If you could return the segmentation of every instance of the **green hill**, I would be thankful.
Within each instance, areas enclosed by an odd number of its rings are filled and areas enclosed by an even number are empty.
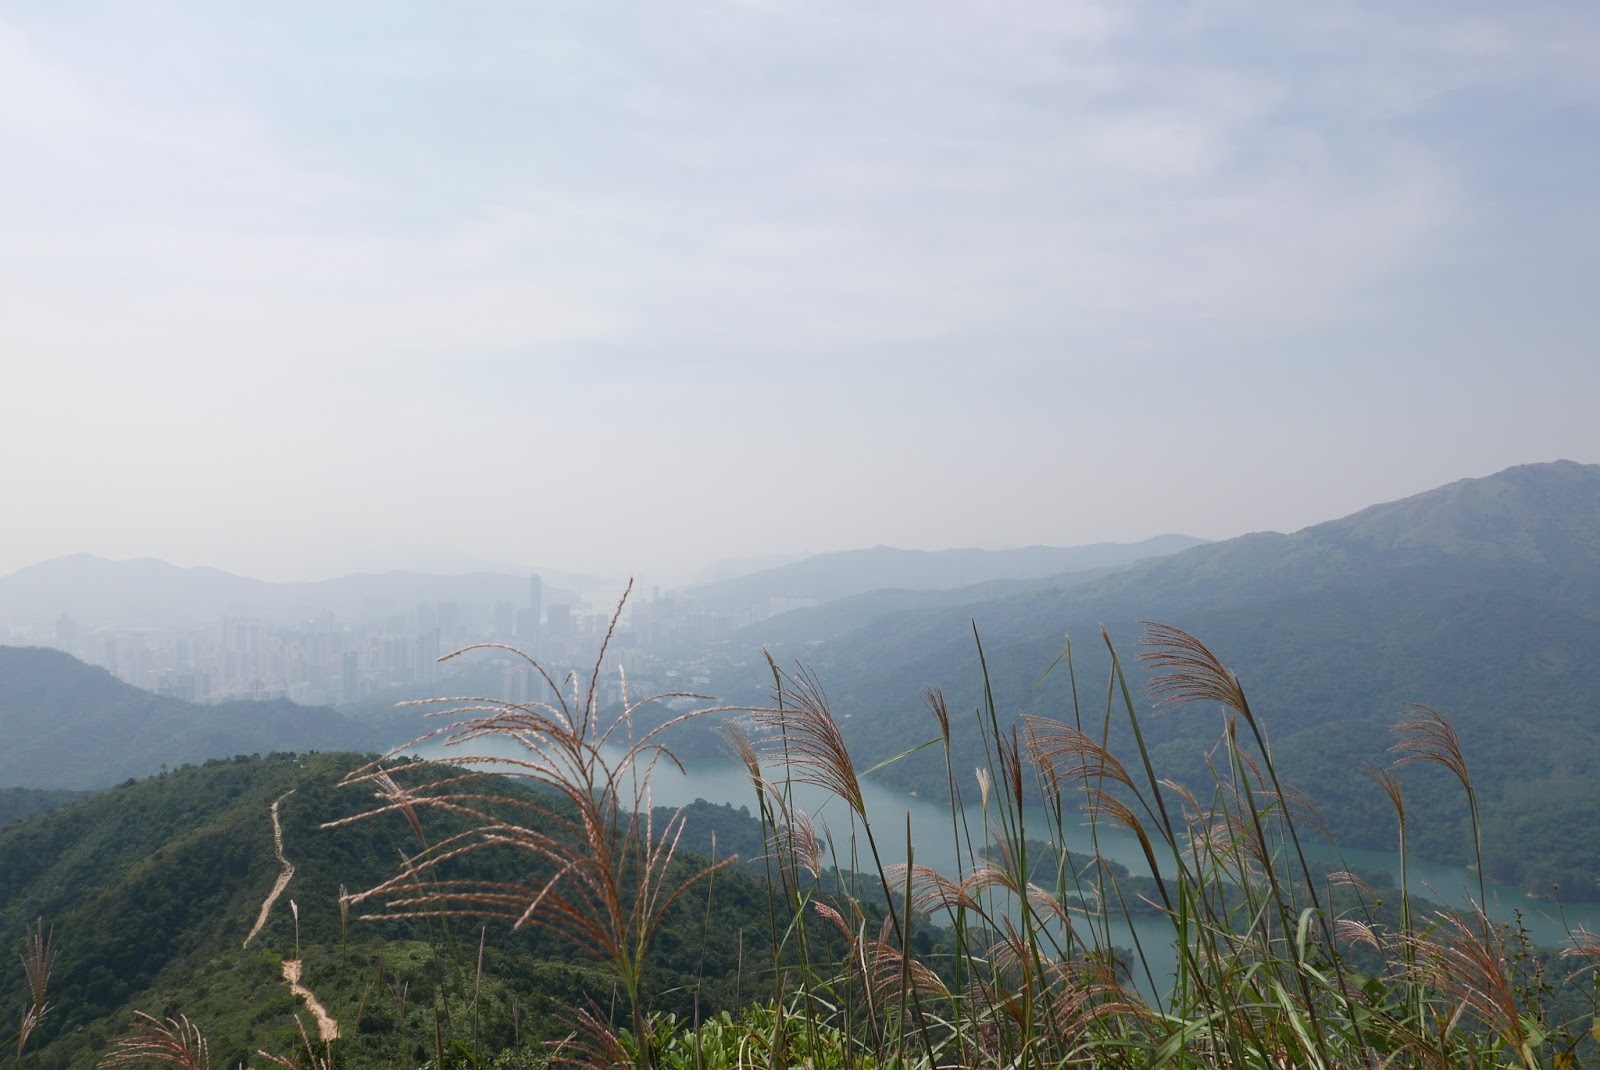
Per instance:
[[[53,1009],[29,1045],[28,1065],[91,1067],[139,1009],[162,1017],[182,1011],[210,1035],[215,1065],[234,1066],[258,1048],[286,1054],[295,1045],[297,1008],[282,975],[283,959],[304,959],[304,983],[341,1025],[343,1066],[406,1065],[435,1057],[436,1038],[496,1051],[570,1028],[570,1007],[594,999],[603,1010],[614,1000],[611,977],[594,961],[548,931],[490,923],[483,932],[482,975],[478,973],[480,927],[470,919],[343,921],[339,906],[340,889],[364,890],[395,874],[401,853],[419,850],[414,831],[398,813],[328,830],[322,824],[371,806],[371,792],[336,785],[361,759],[348,753],[215,760],[133,782],[0,829],[0,948],[18,949],[40,918],[60,951],[49,990]],[[743,929],[766,939],[765,895],[747,878],[731,872],[718,876],[716,915],[687,900],[670,917],[650,981],[661,1008],[688,1013],[697,998],[710,1010],[753,994],[755,982],[738,974]],[[529,856],[481,855],[450,872],[453,876],[524,881],[536,864]],[[275,800],[291,879],[248,948],[243,944],[282,868],[275,853],[271,812]],[[28,1005],[24,979],[14,960],[0,975],[0,1007],[7,1015]],[[424,819],[427,835],[440,839],[461,825]]]
[[[972,625],[982,634],[999,712],[1007,720],[1024,711],[1072,717],[1065,671],[1040,679],[1071,637],[1085,717],[1099,725],[1109,665],[1099,631],[1104,624],[1137,685],[1139,620],[1170,622],[1197,635],[1238,672],[1269,728],[1284,772],[1320,800],[1342,844],[1392,847],[1394,824],[1380,795],[1358,774],[1361,762],[1383,763],[1399,703],[1424,701],[1448,713],[1461,733],[1487,817],[1487,853],[1496,875],[1540,887],[1559,881],[1567,897],[1599,896],[1600,861],[1587,830],[1600,826],[1600,658],[1600,467],[1562,461],[1464,481],[1288,535],[1262,533],[1195,548],[1075,585],[1051,582],[1005,598],[949,597],[946,605],[850,614],[822,610],[772,621],[773,653],[782,661],[803,660],[817,667],[864,765],[896,753],[936,731],[918,696],[925,685],[943,687],[956,713],[957,768],[981,761],[974,711],[984,699]],[[1407,769],[1417,850],[1446,862],[1467,859],[1461,800],[1433,770]],[[1193,709],[1147,717],[1146,730],[1168,768],[1198,770],[1221,727],[1217,720]],[[927,794],[943,787],[942,762],[928,751],[881,772],[886,781]],[[765,668],[749,658],[712,681],[723,697],[755,698],[764,686]]]

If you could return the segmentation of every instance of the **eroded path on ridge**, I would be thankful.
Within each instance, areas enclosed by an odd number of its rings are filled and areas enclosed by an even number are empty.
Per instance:
[[[328,1014],[326,1010],[311,991],[300,983],[303,966],[301,960],[287,959],[282,962],[283,977],[288,984],[292,993],[304,1000],[308,1009],[317,1021],[319,1035],[319,1039],[325,1042],[339,1039],[339,1027],[337,1021]]]
[[[293,788],[272,803],[269,811],[273,832],[274,850],[282,869],[262,905],[254,924],[242,944],[246,948],[266,923],[272,908],[294,876],[295,868],[284,853],[282,829],[279,814],[279,804],[293,792]],[[285,959],[282,963],[282,975],[292,994],[302,999],[317,1022],[319,1037],[324,1042],[339,1039],[339,1025],[311,991],[300,983],[303,973],[303,962],[298,959]]]
[[[256,920],[243,942],[243,947],[247,949],[251,941],[265,924],[276,901],[288,885],[295,872],[293,864],[284,855],[282,831],[279,816],[279,803],[293,793],[293,788],[272,803],[269,811],[273,830],[274,847],[276,855],[282,867],[279,875],[263,903]]]

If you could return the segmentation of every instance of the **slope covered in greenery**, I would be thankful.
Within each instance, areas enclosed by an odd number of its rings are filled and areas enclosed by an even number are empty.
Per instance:
[[[604,1011],[614,998],[612,977],[598,963],[544,929],[475,924],[472,919],[362,921],[341,916],[340,893],[367,889],[394,875],[401,855],[421,850],[416,833],[399,813],[329,829],[323,824],[369,807],[372,793],[336,784],[363,760],[347,753],[211,761],[132,782],[0,830],[0,948],[18,949],[41,918],[59,953],[48,992],[52,1009],[29,1043],[29,1066],[91,1067],[140,1009],[161,1017],[181,1011],[207,1030],[217,1065],[232,1066],[260,1048],[286,1054],[296,1045],[296,1012],[311,1021],[282,978],[283,959],[303,959],[306,983],[342,1027],[347,1065],[405,1065],[436,1057],[436,1042],[498,1049],[570,1029],[572,1008],[594,998]],[[674,912],[650,976],[663,1010],[716,1009],[758,990],[757,979],[739,977],[740,944],[765,939],[764,893],[746,877],[730,871],[718,877],[716,914],[706,913],[704,897]],[[483,855],[455,869],[454,876],[523,881],[538,871],[534,858]],[[292,877],[249,947],[243,945],[282,869],[274,849],[271,809],[275,800]],[[14,965],[0,972],[0,1007],[8,1016],[29,1004],[25,979]],[[424,819],[425,835],[442,839],[462,823]]]
[[[1065,672],[1045,674],[1071,636],[1082,716],[1097,726],[1104,715],[1108,669],[1101,627],[1130,655],[1145,619],[1161,620],[1200,635],[1249,682],[1251,701],[1269,715],[1285,777],[1310,789],[1346,845],[1392,848],[1394,831],[1379,794],[1359,775],[1362,762],[1382,763],[1401,702],[1426,702],[1447,712],[1458,726],[1482,795],[1489,860],[1497,875],[1541,888],[1558,881],[1569,896],[1595,896],[1600,866],[1586,832],[1600,823],[1600,735],[1600,660],[1592,656],[1600,636],[1600,467],[1557,461],[1465,481],[1288,535],[1258,534],[1200,547],[1076,586],[1051,585],[1002,599],[873,615],[837,630],[793,631],[772,649],[781,664],[800,659],[815,667],[839,710],[850,712],[847,735],[868,764],[933,735],[936,728],[918,696],[926,685],[943,687],[954,711],[955,746],[967,768],[983,756],[974,711],[985,703],[974,626],[982,639],[999,714],[1008,721],[1023,711],[1071,717],[1074,704]],[[1417,844],[1431,858],[1465,861],[1468,847],[1456,798],[1440,777],[1416,770],[1412,787]],[[1148,739],[1186,778],[1199,774],[1221,728],[1218,719],[1190,711],[1149,718]],[[943,791],[943,774],[933,754],[925,752],[882,772],[887,781],[922,792]],[[748,663],[713,682],[720,694],[754,695],[766,670]],[[813,612],[816,623],[838,629],[841,618]],[[1136,688],[1140,670],[1126,665]]]
[[[65,789],[0,788],[0,826],[24,819],[76,800],[90,793],[85,791]]]

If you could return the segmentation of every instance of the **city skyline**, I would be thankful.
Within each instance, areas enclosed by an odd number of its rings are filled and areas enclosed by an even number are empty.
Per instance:
[[[650,693],[661,689],[656,682],[697,660],[681,648],[702,645],[798,603],[785,598],[764,609],[730,613],[680,607],[656,594],[599,610],[562,601],[543,606],[543,578],[533,575],[525,602],[448,599],[401,604],[391,597],[369,599],[361,609],[342,613],[326,608],[295,621],[269,611],[239,609],[181,624],[138,619],[86,626],[65,610],[50,623],[0,622],[0,644],[46,645],[105,669],[128,684],[156,694],[195,703],[287,699],[299,704],[344,706],[430,695],[443,679],[483,676],[483,658],[441,662],[441,655],[476,644],[501,644],[537,653],[541,665],[557,677],[587,667],[609,632],[606,666],[623,668]],[[491,650],[486,668],[498,681],[500,695],[511,701],[549,701],[552,697],[544,677],[522,659]],[[619,685],[608,677],[607,694]]]

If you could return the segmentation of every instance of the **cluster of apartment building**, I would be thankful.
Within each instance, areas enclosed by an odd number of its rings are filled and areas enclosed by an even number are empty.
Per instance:
[[[292,622],[239,616],[188,627],[82,627],[69,616],[60,616],[49,636],[11,636],[13,641],[43,641],[108,670],[131,685],[192,702],[285,698],[307,705],[346,705],[449,693],[448,681],[465,676],[498,688],[497,696],[514,701],[548,701],[552,696],[545,678],[516,656],[489,651],[440,663],[440,656],[473,644],[496,643],[520,649],[537,659],[558,682],[574,669],[586,678],[601,643],[610,629],[608,669],[626,669],[632,693],[693,687],[695,651],[728,636],[753,616],[692,610],[661,594],[634,600],[612,630],[612,614],[563,603],[544,605],[541,580],[535,576],[521,605],[506,599],[485,604],[445,601],[420,603],[401,610],[381,600],[345,617],[331,612]],[[621,699],[620,677],[608,670],[603,701]]]

